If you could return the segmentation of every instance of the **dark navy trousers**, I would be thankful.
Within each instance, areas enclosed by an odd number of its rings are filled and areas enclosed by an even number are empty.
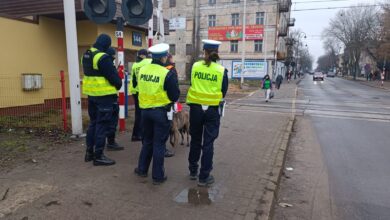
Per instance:
[[[142,131],[141,114],[141,110],[139,106],[138,93],[137,94],[133,94],[134,103],[135,107],[135,117],[133,130],[132,137],[142,138]]]
[[[117,98],[113,96],[94,97],[88,96],[88,112],[90,119],[89,128],[88,126],[86,141],[87,151],[95,153],[95,156],[99,156],[103,154],[104,149],[108,132],[110,128],[114,110],[114,104],[117,100]]]
[[[119,116],[119,106],[118,102],[114,102],[116,103],[113,103],[113,114],[111,118],[109,128],[108,127],[107,141],[108,143],[113,144],[115,141],[116,133],[118,124]]]
[[[191,140],[189,158],[189,169],[192,174],[198,174],[198,170],[199,166],[198,163],[201,158],[201,168],[199,174],[199,179],[202,180],[207,179],[213,167],[214,143],[219,134],[220,121],[220,117],[218,107],[210,107],[205,112],[200,105],[196,105],[192,104],[190,107],[190,128]]]
[[[153,157],[152,178],[158,181],[163,180],[165,175],[164,162],[164,157],[166,146],[166,142],[168,138],[171,124],[167,117],[167,111],[163,108],[157,108],[155,109],[143,109],[141,112],[142,119],[143,137],[142,141],[143,145],[140,153],[138,167],[139,171],[143,173],[147,173],[152,159]]]

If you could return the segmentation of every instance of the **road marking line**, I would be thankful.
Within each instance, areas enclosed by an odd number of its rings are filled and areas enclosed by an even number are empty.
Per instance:
[[[295,118],[294,117],[296,113],[296,102],[297,96],[298,86],[296,86],[294,96],[292,99],[291,115],[291,118]]]
[[[337,119],[352,120],[365,121],[378,122],[389,123],[390,121],[390,120],[382,119],[363,118],[354,117],[344,116],[336,116],[324,115],[310,114],[311,117],[329,118],[333,119]]]

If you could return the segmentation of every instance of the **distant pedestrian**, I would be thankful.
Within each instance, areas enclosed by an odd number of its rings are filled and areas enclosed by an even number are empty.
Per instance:
[[[262,88],[265,92],[265,99],[267,103],[269,101],[272,87],[272,83],[269,75],[267,74],[264,78],[262,84]]]
[[[287,77],[288,80],[288,84],[290,81],[292,76],[292,72],[291,69],[288,73],[288,79]]]
[[[381,85],[383,88],[385,77],[385,70],[383,70],[381,74]]]
[[[276,79],[276,88],[279,90],[282,83],[283,79],[282,75],[278,75]]]
[[[372,81],[373,77],[373,73],[371,71],[369,74],[369,81]]]

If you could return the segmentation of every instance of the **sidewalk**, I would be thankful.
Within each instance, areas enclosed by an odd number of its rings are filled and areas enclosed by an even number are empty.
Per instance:
[[[141,144],[131,142],[129,133],[120,134],[117,141],[127,148],[121,152],[107,152],[108,156],[116,160],[117,165],[109,167],[95,167],[90,163],[83,163],[84,149],[84,141],[76,141],[69,145],[61,147],[56,151],[37,159],[37,163],[27,162],[8,172],[0,171],[0,218],[11,219],[153,219],[268,219],[269,214],[284,158],[284,154],[292,124],[290,115],[274,114],[258,111],[233,108],[228,107],[221,123],[220,135],[215,145],[213,174],[217,181],[212,188],[198,188],[195,182],[188,179],[187,159],[189,147],[179,146],[174,157],[166,159],[167,182],[160,186],[152,185],[151,177],[140,178],[134,175],[133,171],[136,166]],[[284,82],[276,97],[293,97],[295,90],[295,83],[288,84]],[[259,89],[251,98],[258,97],[259,101],[264,99]]]
[[[379,80],[372,81],[368,81],[364,78],[358,77],[357,76],[356,81],[364,85],[376,88],[378,88],[390,91],[390,81],[384,81],[384,85],[382,87],[381,85],[381,81]],[[352,80],[354,79],[349,77],[345,79],[347,79],[351,80],[354,81]]]

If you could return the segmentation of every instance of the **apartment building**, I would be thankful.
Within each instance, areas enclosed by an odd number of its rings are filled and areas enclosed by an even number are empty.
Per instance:
[[[229,71],[229,77],[234,78],[239,78],[242,72],[241,67],[242,51],[244,47],[244,43],[242,39],[243,34],[244,0],[167,0],[163,5],[165,18],[170,20],[170,34],[166,38],[167,43],[171,44],[171,52],[174,56],[179,74],[181,79],[185,79],[189,74],[192,63],[203,56],[201,40],[206,38],[218,40],[223,42],[220,49],[221,64],[225,66]],[[278,74],[283,74],[286,69],[284,65],[284,61],[287,55],[286,40],[288,33],[288,28],[294,25],[293,19],[290,19],[290,14],[291,0],[247,0],[246,20],[245,61],[245,71],[244,76],[247,78],[261,78],[267,73],[274,76]]]

